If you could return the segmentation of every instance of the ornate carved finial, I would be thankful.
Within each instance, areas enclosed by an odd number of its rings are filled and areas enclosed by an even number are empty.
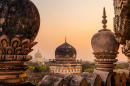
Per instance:
[[[103,18],[102,22],[103,24],[103,28],[106,29],[107,25],[106,24],[107,22],[106,17],[107,19],[105,8],[104,6],[103,14],[102,18]]]
[[[65,44],[66,42],[66,36],[65,38]]]

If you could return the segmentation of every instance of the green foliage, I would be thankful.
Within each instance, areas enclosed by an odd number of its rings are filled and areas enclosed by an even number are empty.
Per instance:
[[[83,73],[86,69],[93,68],[91,69],[96,68],[95,65],[95,63],[93,62],[86,61],[82,63],[82,71]]]
[[[38,66],[37,66],[36,65],[34,73],[35,72],[41,72],[39,71],[40,67]]]
[[[117,69],[128,69],[129,65],[129,63],[128,62],[124,62],[122,63],[117,63],[116,67],[114,68]]]
[[[31,66],[29,66],[29,71],[32,72],[35,70],[35,67]]]
[[[93,69],[91,68],[87,69],[86,68],[85,72],[93,72]]]
[[[47,72],[47,67],[46,66],[42,66],[39,70],[39,72]]]
[[[124,69],[124,65],[123,64],[119,66],[119,69]]]
[[[35,82],[30,82],[34,85],[37,85],[39,83]]]
[[[34,72],[48,72],[49,70],[49,66],[44,66],[46,65],[42,66],[36,66]]]

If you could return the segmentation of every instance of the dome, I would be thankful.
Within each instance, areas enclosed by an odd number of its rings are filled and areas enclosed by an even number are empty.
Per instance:
[[[11,39],[15,37],[16,36],[22,39],[31,39],[29,40],[34,41],[35,37],[36,37],[39,30],[40,22],[40,18],[39,13],[35,5],[29,0],[0,0],[0,36],[4,34],[8,36]]]
[[[34,57],[35,55],[35,58],[42,58],[43,57],[41,52],[39,50],[35,53]]]
[[[101,30],[92,37],[91,44],[94,51],[95,52],[107,52],[105,51],[112,52],[110,51],[117,52],[118,51],[119,45],[116,40],[114,36],[114,32],[113,34],[111,31],[107,29],[103,29]]]
[[[72,46],[66,42],[64,43],[58,47],[56,48],[55,53],[55,57],[72,57],[76,58],[76,49]]]
[[[104,24],[103,27],[104,29],[98,31],[98,33],[97,33],[92,37],[91,44],[94,51],[95,52],[117,52],[119,47],[119,45],[116,40],[114,36],[114,32],[113,34],[110,30],[106,29],[106,25],[105,25],[107,22],[108,21],[104,18],[106,18],[106,13],[104,8],[104,17],[103,15],[104,20],[101,22]]]

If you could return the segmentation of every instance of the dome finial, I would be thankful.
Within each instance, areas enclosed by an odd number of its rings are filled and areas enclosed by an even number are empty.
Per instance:
[[[107,19],[105,8],[104,6],[103,14],[102,18],[103,18],[102,22],[103,24],[103,28],[106,29],[107,25],[106,24],[107,22],[106,17]]]
[[[66,35],[65,38],[65,43],[67,43],[66,40]]]

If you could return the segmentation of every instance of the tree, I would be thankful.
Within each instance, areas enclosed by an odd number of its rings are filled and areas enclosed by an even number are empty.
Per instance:
[[[95,68],[95,63],[93,62],[86,61],[82,63],[82,71],[83,73],[86,69],[93,68],[91,69]]]
[[[29,66],[29,71],[32,72],[35,70],[35,67],[31,66]]]
[[[87,69],[86,68],[85,72],[93,72],[93,69],[91,68]]]
[[[122,63],[119,67],[119,69],[124,69],[124,65]]]
[[[35,67],[35,72],[39,72],[40,67],[38,66]]]
[[[46,66],[42,66],[39,70],[39,72],[47,72],[47,70]]]

